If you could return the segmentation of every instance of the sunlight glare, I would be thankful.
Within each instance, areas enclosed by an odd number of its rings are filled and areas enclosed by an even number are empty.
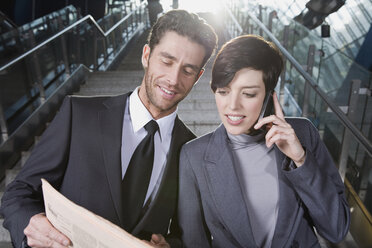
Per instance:
[[[220,1],[216,0],[179,0],[179,9],[184,9],[190,12],[198,13],[207,12],[218,13],[219,10],[221,5]],[[172,4],[172,0],[161,0],[160,3],[162,4],[164,11],[167,11],[171,9]]]

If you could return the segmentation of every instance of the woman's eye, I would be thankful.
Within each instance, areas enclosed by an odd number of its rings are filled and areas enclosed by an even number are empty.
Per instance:
[[[243,93],[243,95],[245,95],[247,97],[252,98],[256,96],[256,94],[252,93]]]
[[[216,93],[222,95],[222,96],[227,94],[227,91],[223,90],[217,90]]]

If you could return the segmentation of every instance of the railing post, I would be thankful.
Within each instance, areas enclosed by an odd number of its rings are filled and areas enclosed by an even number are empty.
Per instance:
[[[243,30],[243,33],[248,33],[249,35],[249,17],[247,16],[243,17],[245,18],[243,24],[244,22],[243,28],[242,26]]]
[[[137,9],[137,6],[135,6],[136,10],[135,11],[136,27],[137,30],[137,26],[138,27],[140,22],[139,13],[139,12],[141,10]]]
[[[102,41],[103,51],[104,61],[105,59],[105,62],[108,57],[108,48],[110,44],[109,43],[109,38],[107,37],[102,37]],[[98,33],[94,34],[97,35],[97,34]]]
[[[129,39],[128,28],[129,28],[128,23],[128,18],[126,21],[122,23],[123,27],[123,36],[124,34],[123,38],[125,41],[126,43]],[[124,15],[125,17],[128,13],[128,11],[125,3],[127,2],[124,2],[124,8],[123,13],[124,11]]]
[[[263,23],[262,10],[262,5],[259,5],[259,15],[258,19]],[[260,27],[259,29],[259,35],[262,36],[263,36],[263,31]]]
[[[117,36],[116,34],[117,30],[115,30],[111,32],[112,42],[111,47],[113,52],[114,52],[117,46]],[[112,17],[110,17],[109,21],[110,27],[114,26],[114,21]]]
[[[367,155],[364,160],[360,175],[361,175],[360,185],[358,195],[363,202],[365,201],[366,195],[368,190],[369,178],[370,174],[372,170],[372,159],[371,157]]]
[[[76,66],[81,63],[83,63],[81,59],[81,47],[80,30],[80,26],[76,26],[76,30],[73,33],[74,40],[73,38],[73,40],[75,44],[75,50],[76,48],[75,57],[75,66]],[[73,64],[73,61],[72,62]]]
[[[284,87],[286,79],[286,61],[287,61],[285,56],[283,56],[283,62],[284,68],[282,74],[281,72],[280,88],[279,99],[282,106],[284,106]],[[287,25],[284,27],[283,38],[283,46],[286,50],[288,47],[289,34],[290,28],[289,30],[289,25]]]
[[[372,172],[372,157],[367,154],[359,145],[357,151],[355,158],[355,163],[360,169],[360,183],[358,193],[358,195],[363,202],[365,201],[368,189],[370,173]],[[370,128],[372,116],[368,113],[368,106],[366,106],[361,124],[361,130],[368,138],[370,134],[369,131],[371,130]],[[367,88],[359,88],[359,96],[365,95],[367,104],[370,100],[371,94],[371,90]],[[363,101],[363,98],[359,100]],[[359,105],[360,107],[360,102]]]
[[[37,55],[37,53],[36,51],[31,54],[34,69],[36,76],[36,81],[35,83],[39,90],[41,104],[43,104],[45,102],[46,98],[44,87],[43,85],[41,72],[40,65]],[[29,35],[31,46],[32,47],[34,47],[36,45],[34,37],[33,31],[31,28],[29,31]]]
[[[304,91],[303,106],[302,111],[302,115],[303,117],[307,117],[308,115],[309,104],[310,90],[310,86],[308,81],[305,81]],[[311,77],[314,64],[315,46],[316,45],[311,45],[309,46],[307,62],[307,67],[306,71]]]
[[[124,23],[122,23],[118,28],[119,32],[118,33],[120,34],[118,34],[120,38],[120,47],[124,42],[124,27],[123,29]],[[122,19],[124,17],[123,12],[120,12],[120,19]]]
[[[94,66],[94,70],[98,70],[98,60],[99,58],[97,52],[98,44],[97,31],[95,28],[93,31],[93,49],[94,53],[93,51]]]
[[[66,44],[66,40],[64,36],[65,35],[61,35],[61,39],[62,55],[63,61],[65,68],[65,72],[66,76],[70,76],[71,74],[68,59]],[[58,20],[57,18],[59,28],[62,29],[63,29],[63,26],[61,16],[58,16]]]
[[[349,149],[352,138],[352,134],[345,128],[343,137],[342,141],[342,145],[340,157],[339,162],[339,172],[343,180],[345,176],[347,168],[347,164]],[[353,122],[356,118],[356,114],[357,106],[359,95],[359,91],[361,83],[361,80],[352,80],[351,90],[350,93],[349,102],[347,110],[347,117]]]
[[[33,22],[35,20],[35,16],[37,15],[35,15],[36,3],[35,4],[36,0],[32,0],[32,14],[31,18]]]
[[[130,8],[131,18],[130,16],[131,24],[130,22],[131,26],[131,35],[133,34],[135,26],[134,28],[134,14],[132,13],[133,11],[133,2],[130,1]]]
[[[4,113],[1,102],[0,105],[0,128],[1,132],[2,140],[5,141],[8,139],[8,131],[5,117]]]
[[[275,11],[271,11],[269,15],[269,19],[268,28],[271,33],[272,31],[272,27],[273,19],[276,18],[277,18],[277,12]]]

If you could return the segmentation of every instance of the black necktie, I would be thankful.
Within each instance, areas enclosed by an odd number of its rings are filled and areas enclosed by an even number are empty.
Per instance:
[[[153,119],[144,126],[148,133],[135,150],[129,163],[128,167],[121,185],[122,193],[122,200],[124,223],[124,228],[130,232],[138,221],[145,199],[152,171],[154,158],[154,136],[158,128],[158,124]]]

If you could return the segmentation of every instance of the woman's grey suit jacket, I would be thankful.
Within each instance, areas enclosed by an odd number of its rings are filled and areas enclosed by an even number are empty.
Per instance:
[[[190,142],[183,146],[180,159],[180,185],[178,214],[183,243],[187,247],[219,247],[223,248],[242,247],[258,247],[254,241],[249,219],[246,206],[234,167],[232,154],[227,141],[226,130],[222,124],[215,131]],[[308,120],[300,118],[287,118],[287,122],[292,125],[301,143],[306,150],[306,162],[298,168],[275,146],[278,171],[279,187],[279,212],[272,243],[272,247],[320,247],[314,229],[325,238],[332,242],[339,242],[347,233],[350,220],[349,208],[344,195],[344,185],[330,156],[316,129]]]

